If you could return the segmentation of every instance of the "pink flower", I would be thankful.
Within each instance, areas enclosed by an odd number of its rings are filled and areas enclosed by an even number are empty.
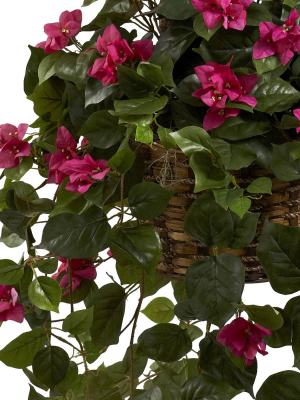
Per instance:
[[[263,355],[269,354],[265,350],[266,346],[262,339],[264,337],[271,336],[271,332],[267,329],[257,324],[250,323],[243,318],[237,318],[229,324],[223,327],[219,332],[217,336],[218,342],[225,346],[229,347],[231,351],[236,357],[240,357],[244,356],[247,366],[252,365],[258,352]]]
[[[256,59],[260,59],[272,56],[273,55],[278,54],[280,60],[283,66],[287,65],[290,60],[294,55],[294,52],[300,51],[300,26],[293,26],[298,17],[298,10],[293,10],[283,26],[278,26],[269,22],[261,22],[259,26],[260,34],[260,39],[255,43],[253,51],[253,57]]]
[[[93,263],[91,260],[83,259],[71,259],[72,281],[72,291],[76,290],[80,285],[83,278],[85,279],[92,280],[96,279],[97,273]],[[52,274],[52,278],[56,280],[62,276],[59,285],[63,288],[69,288],[70,284],[69,277],[68,260],[63,258],[58,258],[62,263],[58,269],[58,272],[53,275]],[[66,290],[63,294],[64,297],[69,294],[71,290]]]
[[[249,94],[257,83],[258,77],[257,75],[249,75],[238,78],[236,76],[230,68],[231,61],[225,65],[222,65],[211,62],[195,68],[195,71],[202,87],[194,92],[193,96],[201,99],[204,103],[210,107],[203,121],[203,128],[206,130],[211,130],[221,125],[227,119],[238,115],[240,110],[237,108],[226,108],[226,102],[229,101],[236,103],[244,103],[252,107],[256,106],[257,102],[255,98]]]
[[[61,184],[66,176],[58,170],[66,161],[76,158],[80,158],[75,154],[77,143],[75,139],[66,128],[62,126],[58,129],[56,142],[56,146],[59,150],[52,154],[48,154],[44,156],[45,160],[49,165],[49,172],[48,183],[52,183]]]
[[[76,36],[81,27],[82,19],[82,12],[79,10],[75,10],[71,12],[65,11],[60,15],[59,22],[47,24],[44,26],[44,30],[48,37],[46,41],[40,43],[35,47],[44,48],[46,53],[53,53],[57,51],[57,50],[61,50],[67,46],[69,42],[69,38]]]
[[[18,295],[17,291],[13,288],[9,286],[0,285],[0,321],[6,321],[11,320],[20,323],[22,323],[24,319],[24,313],[23,306],[19,303],[17,303]]]
[[[245,28],[246,24],[246,19],[247,13],[242,4],[230,4],[224,11],[224,21],[223,25],[225,29],[231,28],[237,30],[241,31]]]
[[[116,64],[112,60],[110,55],[109,55],[105,58],[98,58],[95,62],[90,68],[87,73],[88,75],[89,76],[102,81],[104,87],[108,84],[112,84],[116,82],[118,78],[117,73],[117,68]]]
[[[30,144],[22,141],[28,128],[28,124],[20,124],[17,129],[14,125],[8,124],[0,125],[0,168],[11,168],[15,167],[19,165],[20,157],[29,156],[31,151]]]
[[[295,109],[293,112],[293,113],[298,120],[300,121],[300,109]],[[300,128],[299,126],[296,130],[297,134],[298,133],[300,132]]]
[[[203,13],[203,18],[208,29],[211,30],[221,22],[223,17],[222,1],[220,0],[191,0],[196,10]],[[227,3],[228,3],[229,6],[229,0]]]
[[[148,61],[151,57],[153,53],[154,49],[154,46],[152,40],[148,39],[143,39],[145,40],[134,41],[131,45],[130,47],[134,54],[135,58],[141,61]]]

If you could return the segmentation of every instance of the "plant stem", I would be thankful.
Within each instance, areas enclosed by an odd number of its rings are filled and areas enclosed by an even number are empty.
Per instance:
[[[145,285],[144,284],[145,279],[144,278],[144,269],[142,272],[142,279],[140,288],[141,292],[140,297],[136,311],[134,316],[134,320],[131,337],[130,344],[130,364],[131,362],[130,371],[130,375],[131,379],[130,386],[130,397],[133,398],[134,396],[134,391],[135,387],[134,380],[134,346],[133,348],[134,342],[134,337],[137,325],[137,323],[142,304],[144,296]]]

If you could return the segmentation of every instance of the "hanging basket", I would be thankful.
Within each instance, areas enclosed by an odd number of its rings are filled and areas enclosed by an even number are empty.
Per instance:
[[[203,246],[190,235],[184,232],[184,218],[192,203],[198,198],[201,193],[194,194],[194,174],[189,165],[189,161],[182,151],[170,149],[167,153],[161,143],[154,142],[152,146],[143,144],[142,150],[145,163],[145,172],[144,181],[155,182],[176,193],[161,216],[149,222],[155,226],[161,239],[163,252],[161,261],[158,267],[158,272],[176,280],[182,280],[189,266],[197,260],[203,259],[213,254],[213,249]],[[238,171],[231,172],[235,177],[239,186],[246,188],[252,181],[259,177],[269,177],[272,181],[272,195],[264,195],[262,199],[254,200],[250,212],[260,212],[256,235],[252,243],[246,248],[238,250],[226,249],[220,249],[218,254],[227,253],[234,254],[240,258],[245,267],[245,275],[246,283],[257,283],[269,281],[256,254],[256,249],[265,218],[269,217],[270,222],[291,226],[300,226],[300,217],[300,180],[289,182],[280,181],[269,171],[253,164],[249,167]]]

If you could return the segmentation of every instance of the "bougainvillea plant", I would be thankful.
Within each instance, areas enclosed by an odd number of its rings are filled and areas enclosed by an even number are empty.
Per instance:
[[[24,121],[17,127],[7,120],[0,127],[0,162],[2,186],[0,197],[1,242],[12,249],[25,243],[27,251],[18,263],[5,259],[0,260],[0,321],[4,324],[9,320],[24,325],[24,332],[0,351],[0,360],[9,367],[22,369],[30,381],[29,400],[123,400],[230,400],[245,391],[254,398],[253,387],[261,357],[268,355],[268,347],[292,346],[295,357],[294,367],[300,369],[300,297],[293,297],[282,310],[274,305],[243,304],[242,297],[245,281],[245,267],[238,255],[222,253],[229,247],[237,251],[249,246],[257,231],[259,212],[253,205],[257,198],[267,203],[272,195],[272,180],[267,176],[258,176],[247,186],[238,184],[235,173],[254,165],[267,170],[282,187],[298,187],[300,180],[300,48],[299,3],[295,0],[276,0],[257,2],[246,0],[108,0],[92,22],[83,26],[81,10],[64,11],[57,22],[45,24],[46,41],[32,44],[24,82],[25,92],[37,115],[36,121]],[[170,200],[178,195],[161,179],[157,183],[145,181],[143,148],[157,151],[158,142],[167,153],[178,149],[186,156],[181,163],[193,169],[191,200],[195,199],[185,216],[184,231],[198,240],[196,247],[209,246],[213,251],[189,266],[184,280],[173,280],[174,276],[156,273],[162,256],[162,243],[152,220],[162,218]],[[271,223],[264,214],[264,224],[258,231],[259,245],[253,248],[252,258],[260,262],[274,291],[287,296],[300,291],[300,230],[294,223]],[[270,376],[256,394],[258,400],[300,400],[300,373],[290,370]],[[123,333],[130,330],[131,340],[120,352],[120,361],[112,365],[105,357],[107,349],[118,344]],[[107,284],[96,284],[97,272],[109,259],[118,277]],[[144,309],[143,300],[167,285],[172,286],[177,305],[167,298],[156,297]],[[140,295],[128,325],[123,320],[130,296],[139,289]],[[141,311],[155,324],[138,336],[136,332]],[[29,170],[44,180],[41,185],[25,183],[23,178]],[[57,318],[61,303],[67,303],[70,311],[65,319]],[[47,184],[55,193],[53,198],[40,198],[41,191]],[[282,200],[285,207],[298,207],[299,198]],[[90,40],[84,43],[79,36],[90,31]],[[291,219],[298,221],[299,210],[292,209]],[[206,332],[200,331],[199,322],[207,322]],[[42,231],[41,241],[37,236],[36,224]],[[85,0],[83,6],[88,6],[97,0]],[[145,33],[138,36],[133,24]]]

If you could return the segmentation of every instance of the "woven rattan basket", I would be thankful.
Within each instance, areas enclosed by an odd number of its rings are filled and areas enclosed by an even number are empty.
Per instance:
[[[195,261],[213,254],[213,249],[204,247],[191,236],[184,232],[184,219],[187,211],[194,200],[198,198],[200,194],[194,194],[194,175],[187,158],[180,150],[169,150],[168,154],[160,143],[154,142],[153,146],[143,145],[142,150],[145,163],[145,173],[144,180],[161,184],[166,188],[177,193],[172,199],[162,215],[151,222],[155,226],[161,238],[163,253],[161,261],[158,267],[158,272],[176,280],[183,279],[188,267]],[[242,187],[247,187],[254,179],[264,176],[270,177],[272,181],[272,195],[264,195],[262,199],[254,200],[250,211],[261,213],[255,239],[249,247],[240,250],[224,249],[218,253],[230,253],[239,256],[245,267],[246,283],[267,282],[267,277],[256,255],[256,248],[264,220],[267,216],[273,222],[291,226],[298,226],[300,222],[299,201],[300,181],[284,182],[277,179],[268,171],[254,164],[249,167],[238,171],[231,172],[236,178],[238,184]]]

